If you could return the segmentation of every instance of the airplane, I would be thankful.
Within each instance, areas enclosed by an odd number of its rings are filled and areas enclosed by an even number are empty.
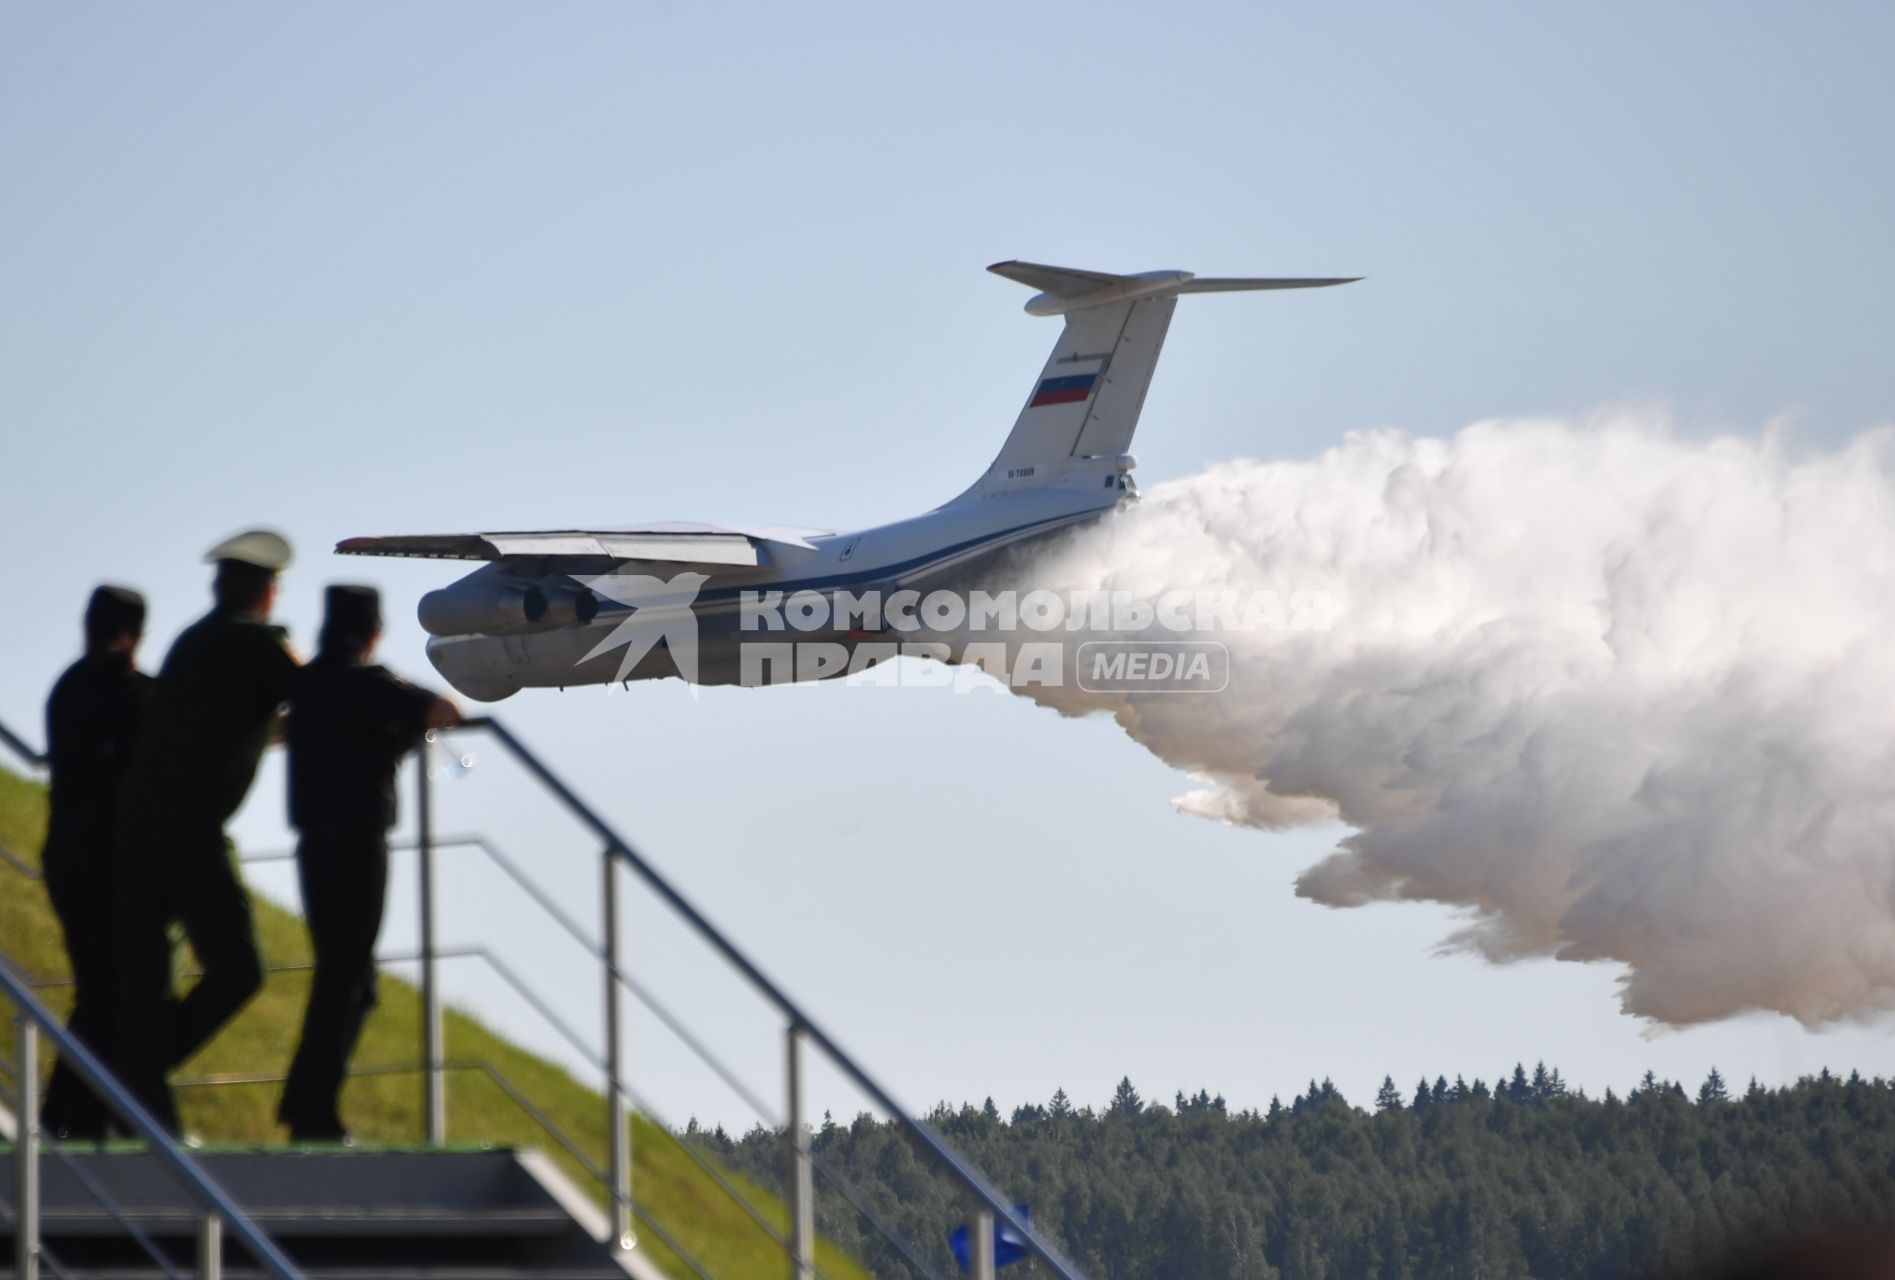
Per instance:
[[[421,597],[418,610],[432,664],[455,689],[475,701],[498,701],[526,688],[560,688],[679,676],[698,684],[752,683],[741,653],[746,641],[786,639],[781,632],[758,636],[757,600],[876,595],[883,600],[950,581],[966,583],[1007,549],[1099,517],[1134,498],[1132,439],[1178,297],[1186,294],[1334,286],[1360,278],[1204,278],[1174,270],[1122,275],[1006,260],[987,270],[1039,291],[1024,305],[1029,316],[1064,316],[1064,328],[996,458],[966,491],[931,511],[889,524],[845,532],[776,526],[662,522],[611,528],[347,538],[335,546],[337,554],[484,561],[464,578]],[[852,614],[845,607],[786,638],[844,647],[886,642],[888,618]],[[791,678],[826,678],[844,671],[820,664]]]

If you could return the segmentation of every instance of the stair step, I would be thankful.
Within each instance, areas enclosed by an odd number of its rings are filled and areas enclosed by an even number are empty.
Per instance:
[[[617,1254],[609,1245],[605,1215],[540,1153],[500,1150],[330,1151],[260,1150],[204,1152],[195,1160],[310,1277],[347,1280],[617,1280],[658,1275],[644,1254]],[[163,1275],[110,1210],[97,1202],[62,1159],[48,1156],[41,1162],[42,1238],[70,1274],[95,1280],[156,1280]],[[194,1270],[199,1208],[149,1153],[132,1149],[69,1153],[68,1158],[182,1271]],[[260,1276],[236,1241],[226,1234],[227,1276]],[[0,1165],[0,1203],[11,1203],[13,1168]],[[0,1222],[0,1258],[12,1262],[11,1223]]]
[[[448,1233],[464,1236],[549,1235],[572,1229],[572,1218],[558,1208],[466,1211],[389,1208],[339,1209],[327,1206],[313,1206],[301,1209],[270,1209],[252,1213],[251,1218],[269,1234],[287,1237],[347,1234],[373,1235],[394,1234],[421,1235]],[[103,1208],[69,1208],[42,1211],[42,1230],[48,1234],[121,1234],[119,1220]],[[195,1230],[200,1214],[192,1208],[181,1207],[140,1208],[120,1205],[124,1216],[155,1235],[189,1234]]]
[[[627,1272],[610,1264],[593,1267],[492,1267],[463,1266],[405,1267],[371,1263],[359,1267],[333,1266],[300,1268],[307,1280],[449,1280],[627,1280]],[[153,1265],[142,1268],[127,1266],[84,1267],[67,1264],[67,1272],[75,1280],[165,1280],[165,1273]],[[222,1273],[227,1280],[268,1280],[266,1272],[226,1260]],[[0,1280],[16,1280],[17,1273],[10,1264],[0,1268]],[[195,1263],[184,1258],[176,1265],[188,1276],[194,1275]],[[42,1266],[43,1278],[51,1269]]]

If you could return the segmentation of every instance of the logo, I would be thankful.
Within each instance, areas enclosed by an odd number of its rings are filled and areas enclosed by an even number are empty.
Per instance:
[[[1087,692],[1157,692],[1208,693],[1221,692],[1229,683],[1229,652],[1224,644],[1214,641],[1087,641],[1079,646],[1075,666],[1078,686]]]
[[[731,659],[743,688],[849,677],[852,683],[981,686],[980,676],[1014,688],[1073,684],[1089,693],[1218,693],[1234,679],[1230,649],[1210,635],[1263,631],[1293,633],[1329,630],[1339,603],[1326,592],[1232,591],[1001,591],[801,589],[738,590],[733,608],[717,615],[710,637],[716,678],[727,679]],[[577,665],[621,650],[615,682],[629,682],[644,659],[660,646],[696,696],[702,640],[694,607],[708,575],[684,571],[668,580],[645,574],[618,573],[574,579],[627,611]],[[917,671],[929,666],[957,670],[943,681]]]
[[[628,607],[632,611],[598,644],[579,661],[583,663],[618,648],[624,648],[615,679],[624,683],[641,660],[662,641],[681,677],[690,683],[695,694],[698,670],[698,635],[696,615],[691,607],[708,575],[685,571],[668,580],[637,574],[610,574],[589,579],[575,578],[600,595]]]

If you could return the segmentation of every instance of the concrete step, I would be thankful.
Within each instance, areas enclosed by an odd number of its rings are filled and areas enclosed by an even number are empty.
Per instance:
[[[513,1269],[465,1266],[408,1268],[379,1264],[363,1267],[302,1267],[306,1280],[599,1280],[625,1276],[623,1270],[536,1268]],[[127,1265],[76,1265],[62,1253],[61,1260],[72,1280],[169,1280],[165,1272],[148,1262],[143,1268]],[[268,1280],[267,1274],[251,1265],[226,1258],[223,1271],[224,1280]],[[195,1262],[189,1257],[171,1260],[176,1270],[190,1280],[196,1280]],[[15,1280],[17,1275],[9,1258],[6,1266],[0,1266],[0,1280]],[[41,1265],[42,1280],[54,1275],[49,1266]]]
[[[640,1254],[611,1249],[606,1216],[539,1152],[509,1150],[257,1150],[202,1152],[197,1161],[291,1257],[314,1276],[489,1280],[542,1277],[546,1280],[656,1280],[658,1273]],[[70,1157],[83,1179],[56,1156],[42,1156],[42,1238],[69,1271],[91,1277],[139,1280],[162,1274],[114,1215],[84,1187],[91,1180],[183,1270],[193,1270],[198,1210],[163,1167],[141,1150],[75,1152]],[[227,1275],[252,1271],[238,1246],[226,1239]],[[14,1169],[10,1161],[0,1163],[0,1204],[12,1205]],[[5,1264],[12,1261],[11,1224],[0,1222]]]

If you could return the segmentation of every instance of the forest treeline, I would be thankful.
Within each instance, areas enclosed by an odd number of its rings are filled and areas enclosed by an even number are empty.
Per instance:
[[[1519,1067],[1495,1085],[1437,1078],[1404,1090],[1388,1079],[1368,1107],[1353,1106],[1328,1080],[1264,1111],[1231,1111],[1221,1096],[1175,1094],[1170,1106],[1145,1101],[1127,1078],[1104,1110],[1073,1106],[1064,1092],[1004,1115],[993,1104],[938,1107],[924,1118],[1000,1187],[1031,1207],[1035,1223],[1095,1280],[1137,1277],[1362,1278],[1699,1276],[1812,1232],[1895,1226],[1895,1081],[1822,1073],[1783,1087],[1733,1089],[1716,1070],[1694,1091],[1649,1075],[1625,1097],[1569,1089],[1556,1069]],[[818,1169],[819,1227],[883,1276],[916,1274],[869,1221],[870,1214],[896,1230],[942,1275],[955,1274],[946,1236],[966,1207],[896,1126],[864,1114],[845,1126],[827,1117],[811,1138]],[[739,1137],[692,1123],[682,1135],[763,1184],[782,1187],[783,1135],[760,1126]],[[835,1188],[845,1181],[867,1213],[851,1206]]]

